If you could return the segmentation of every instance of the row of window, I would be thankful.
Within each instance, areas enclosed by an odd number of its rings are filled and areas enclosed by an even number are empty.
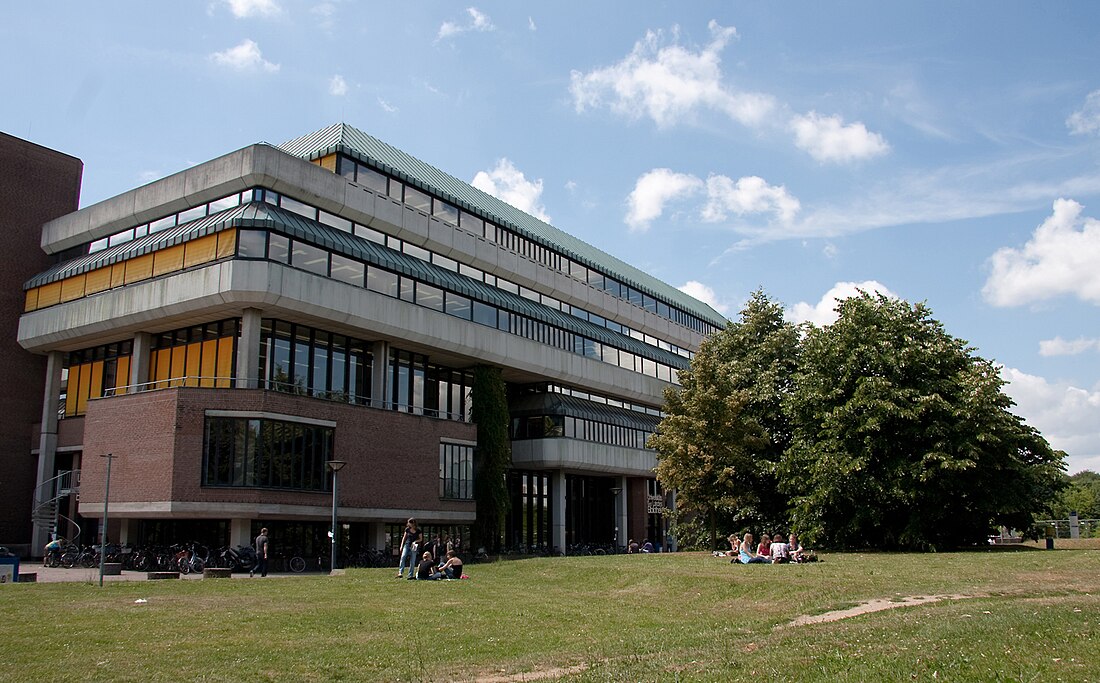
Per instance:
[[[254,190],[246,191],[227,196],[135,227],[126,229],[92,242],[87,249],[87,253],[93,253],[180,225],[231,208],[253,201]]]
[[[415,208],[427,214],[505,247],[550,268],[571,276],[665,318],[703,334],[714,333],[718,328],[684,311],[669,305],[594,269],[589,268],[570,258],[513,231],[497,225],[401,182],[344,155],[338,155],[336,172],[349,180]]]
[[[555,393],[574,397],[594,403],[632,410],[636,412],[663,418],[665,413],[659,408],[643,404],[639,404],[565,386],[553,383],[538,383],[524,386],[522,390],[529,393]]]
[[[514,440],[553,438],[570,438],[629,448],[645,449],[647,440],[653,431],[626,427],[580,417],[554,415],[512,418],[510,438]]]
[[[329,489],[325,463],[333,457],[334,428],[279,420],[207,416],[205,423],[205,439],[202,475],[202,485],[286,489],[321,492]]]
[[[235,374],[235,345],[239,330],[239,319],[227,319],[153,335],[150,351],[149,381],[154,389],[180,386],[229,388],[232,383],[231,379]]]
[[[238,255],[243,258],[267,259],[331,278],[467,320],[598,360],[672,383],[678,383],[677,373],[679,369],[518,314],[492,306],[388,270],[339,255],[278,233],[261,230],[239,230]]]
[[[367,240],[501,289],[628,336],[660,349],[674,353],[690,359],[693,354],[688,350],[638,330],[634,329],[523,286],[392,236],[329,213],[270,190],[258,189],[253,192],[258,201],[263,201]],[[318,273],[323,264],[318,252],[302,253],[302,263],[312,262]],[[340,274],[354,283],[358,274],[353,271]],[[338,265],[334,264],[333,269],[345,267],[345,260]],[[282,248],[286,244],[280,243],[277,248]]]

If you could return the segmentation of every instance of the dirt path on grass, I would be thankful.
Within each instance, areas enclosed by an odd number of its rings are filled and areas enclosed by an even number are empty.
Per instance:
[[[588,668],[584,663],[573,667],[548,669],[507,675],[486,675],[475,678],[476,683],[519,683],[529,681],[535,681],[558,678],[568,675],[581,673]]]
[[[837,610],[817,615],[804,615],[797,618],[785,625],[776,628],[792,627],[823,623],[834,622],[853,617],[875,612],[897,608],[914,606],[948,600],[958,600],[988,596],[978,594],[970,595],[953,594],[951,595],[911,596],[870,600],[853,607],[841,610]]]

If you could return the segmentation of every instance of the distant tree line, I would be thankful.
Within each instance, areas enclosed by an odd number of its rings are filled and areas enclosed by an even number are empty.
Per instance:
[[[677,490],[678,509],[672,512],[677,538],[691,547],[717,547],[717,537],[744,530],[794,531],[815,545],[834,548],[937,549],[981,543],[999,526],[1028,531],[1037,517],[1047,516],[1065,488],[1064,453],[1052,450],[1044,438],[1015,414],[996,365],[978,356],[966,342],[948,334],[923,303],[913,304],[879,294],[861,293],[838,304],[838,320],[823,327],[786,322],[781,305],[759,290],[753,294],[736,321],[704,340],[689,369],[680,373],[681,387],[666,390],[666,416],[649,443],[658,453],[657,478],[665,488]]]

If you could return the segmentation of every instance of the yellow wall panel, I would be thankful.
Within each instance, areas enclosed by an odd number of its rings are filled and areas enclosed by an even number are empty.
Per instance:
[[[336,162],[337,154],[331,154],[320,159],[315,162],[323,168],[334,173],[336,172]]]
[[[236,229],[227,229],[218,233],[217,259],[232,257],[236,252]]]
[[[198,386],[199,382],[198,377],[201,373],[201,361],[202,342],[196,342],[186,345],[185,375],[189,378],[185,382],[185,386]]]
[[[154,261],[153,254],[148,254],[124,262],[125,268],[125,284],[129,284],[146,279],[152,276]]]
[[[217,245],[217,235],[213,234],[194,240],[190,241],[184,244],[185,251],[184,256],[183,266],[187,268],[216,259]]]
[[[233,337],[224,337],[218,340],[217,365],[217,373],[218,379],[217,386],[220,388],[229,388],[231,385],[230,379],[235,375],[234,370]]]
[[[186,361],[186,347],[175,347],[171,349],[171,362],[170,377],[174,380],[178,380],[184,376],[186,371],[185,363]],[[170,386],[181,386],[182,380],[170,382]]]
[[[85,295],[85,281],[86,279],[84,274],[79,274],[65,279],[61,281],[62,288],[61,295],[61,301],[66,302],[81,298]]]
[[[118,263],[111,266],[111,287],[113,288],[123,286],[125,283],[125,273],[126,263]]]
[[[177,271],[183,269],[184,245],[178,245],[169,248],[160,250],[153,253],[154,259],[152,274],[154,277]]]
[[[204,387],[212,387],[215,385],[214,378],[217,373],[217,348],[218,340],[213,339],[202,342],[201,362],[200,373],[202,379],[199,384]]]
[[[66,387],[66,397],[65,416],[72,416],[77,414],[77,410],[81,365],[69,367],[68,371]]]
[[[118,357],[116,369],[115,394],[119,395],[127,393],[126,387],[130,384],[130,366],[131,356]]]
[[[39,288],[32,288],[26,292],[25,305],[25,312],[29,312],[38,309],[38,292]]]
[[[112,267],[103,267],[89,272],[86,276],[85,294],[90,295],[111,288],[111,279]]]
[[[78,382],[74,388],[72,380],[72,368],[70,368],[70,380],[69,384],[70,390],[68,397],[70,401],[73,397],[72,388],[76,390],[74,414],[85,414],[87,401],[89,395],[92,375],[91,368],[91,363],[87,364],[81,364],[80,369]]]
[[[60,299],[62,286],[61,282],[53,282],[39,287],[38,304],[38,308],[42,308],[60,303]]]
[[[91,368],[88,398],[97,398],[103,395],[104,361],[96,361],[91,364]]]
[[[171,366],[170,362],[171,356],[171,348],[157,350],[152,356],[151,371],[151,381],[158,382],[156,388],[165,388],[168,384],[160,384],[171,377]]]

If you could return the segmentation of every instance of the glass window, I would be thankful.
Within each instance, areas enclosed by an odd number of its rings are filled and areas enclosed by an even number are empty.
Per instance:
[[[415,302],[415,281],[407,277],[400,277],[400,299],[411,303]]]
[[[293,244],[292,266],[324,276],[328,276],[328,261],[329,253],[322,249],[306,243],[295,240]]]
[[[318,220],[322,223],[340,230],[344,232],[351,233],[353,224],[350,220],[340,217],[322,210],[318,210]]]
[[[240,194],[235,194],[218,200],[213,201],[209,203],[209,213],[212,214],[231,208],[238,206],[240,202]]]
[[[478,236],[484,237],[484,221],[476,215],[463,211],[460,216],[460,226],[461,228]]]
[[[178,216],[178,224],[181,225],[187,222],[201,218],[206,216],[206,206],[205,204],[192,208],[179,213]]]
[[[472,320],[477,323],[491,327],[497,327],[497,308],[478,301],[472,301]]]
[[[134,235],[133,230],[127,230],[111,235],[108,241],[108,246],[114,246],[128,242],[134,239]]]
[[[337,174],[342,176],[349,181],[355,181],[356,163],[350,159],[342,155],[337,158]]]
[[[431,213],[431,198],[426,194],[412,187],[407,186],[405,190],[405,196],[404,200],[405,204],[426,213]]]
[[[238,230],[238,255],[242,258],[255,258],[260,259],[265,258],[265,254],[267,231],[245,230]]]
[[[453,225],[458,225],[458,208],[435,198],[433,202],[433,215],[443,221]]]
[[[373,291],[395,298],[398,297],[398,274],[372,266],[368,269],[367,276],[367,289]]]
[[[403,201],[403,183],[391,178],[389,184],[388,191],[388,195],[392,198],[398,201]]]
[[[289,263],[289,258],[290,240],[286,236],[274,233],[269,233],[269,240],[268,258],[273,261],[284,263]]]
[[[416,304],[423,306],[439,311],[443,311],[443,290],[423,283],[416,283]]]
[[[471,320],[471,300],[463,296],[450,292],[446,292],[446,312],[450,315],[468,320]]]
[[[280,204],[281,208],[292,212],[310,219],[315,220],[317,216],[317,209],[309,205],[284,195],[281,199]]]
[[[91,253],[102,250],[108,248],[108,238],[102,238],[92,242],[89,247],[89,253]]]
[[[432,263],[453,272],[457,272],[458,268],[458,262],[442,255],[433,253],[431,258]]]
[[[484,272],[479,269],[460,263],[458,265],[458,273],[479,281],[483,281],[484,276]]]
[[[385,195],[387,191],[387,177],[380,173],[362,164],[357,164],[357,182],[361,185],[370,189],[380,194]]]
[[[338,280],[360,287],[364,285],[364,279],[365,267],[363,263],[335,253],[331,255],[331,277]]]
[[[407,242],[404,242],[403,249],[404,253],[429,263],[431,257],[431,253],[425,249]]]
[[[385,235],[377,230],[358,224],[354,224],[354,234],[358,237],[360,237],[381,245],[385,245]]]
[[[503,278],[497,277],[497,287],[505,291],[515,294],[519,294],[519,286]]]
[[[167,229],[176,225],[176,216],[172,215],[152,222],[149,225],[149,232],[153,233]]]

